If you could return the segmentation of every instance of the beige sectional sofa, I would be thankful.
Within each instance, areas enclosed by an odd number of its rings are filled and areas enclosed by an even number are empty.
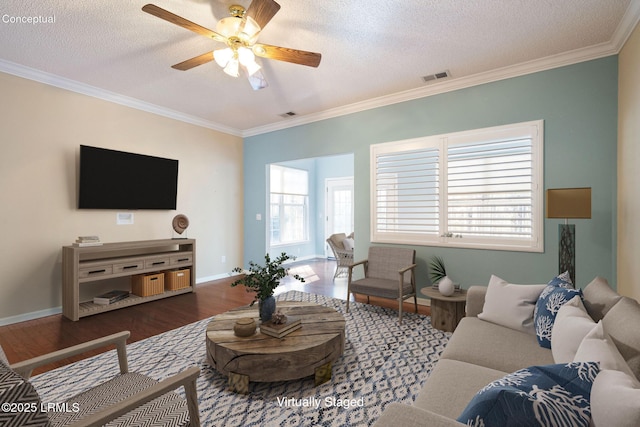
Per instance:
[[[473,286],[468,291],[466,311],[466,317],[462,319],[420,393],[412,405],[390,403],[374,426],[421,426],[438,427],[463,425],[456,420],[478,391],[488,384],[503,377],[507,374],[529,366],[555,364],[552,350],[540,346],[534,335],[495,324],[478,318],[483,309],[487,288],[483,286]],[[635,300],[621,296],[611,289],[606,280],[597,277],[583,291],[584,307],[596,323],[602,318],[602,327],[610,336],[636,378],[640,380],[640,305]],[[594,406],[592,394],[591,406]]]

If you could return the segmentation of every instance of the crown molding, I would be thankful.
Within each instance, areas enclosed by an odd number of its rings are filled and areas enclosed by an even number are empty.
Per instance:
[[[512,78],[583,62],[617,54],[624,43],[616,42],[610,42],[601,44],[515,65],[480,73],[473,75],[455,79],[450,79],[440,82],[435,82],[426,86],[347,105],[327,110],[321,112],[288,119],[285,121],[248,129],[242,132],[243,137],[253,136],[333,118],[431,96],[493,82]],[[628,38],[628,34],[624,39]]]
[[[624,46],[624,45],[635,29],[640,21],[640,0],[631,0],[628,8],[626,12],[613,35],[612,40],[613,45],[616,47],[618,54]]]
[[[57,75],[32,68],[8,61],[0,59],[0,71],[9,74],[35,81],[56,87],[118,104],[139,110],[202,127],[240,137],[242,136],[241,131],[237,129],[229,127],[194,116],[146,102],[69,79]]]

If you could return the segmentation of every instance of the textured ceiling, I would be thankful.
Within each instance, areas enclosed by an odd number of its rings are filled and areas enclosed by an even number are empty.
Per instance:
[[[270,87],[254,92],[245,79],[228,77],[213,61],[185,72],[174,70],[171,65],[221,46],[221,44],[142,12],[141,7],[150,0],[43,0],[27,2],[23,0],[3,0],[0,6],[0,71],[39,75],[40,80],[59,79],[136,102],[241,135],[292,123],[300,119],[398,94],[421,93],[425,86],[448,84],[524,64],[544,63],[553,65],[616,53],[638,20],[640,0],[327,0],[318,1],[277,0],[282,7],[260,35],[259,42],[323,53],[318,69],[271,60],[259,59]],[[152,0],[154,4],[211,29],[225,16],[230,3],[249,5],[250,0]],[[54,23],[11,23],[15,18],[26,16],[56,17]],[[426,84],[421,77],[448,69],[452,77]],[[279,115],[294,111],[299,118],[285,119]]]

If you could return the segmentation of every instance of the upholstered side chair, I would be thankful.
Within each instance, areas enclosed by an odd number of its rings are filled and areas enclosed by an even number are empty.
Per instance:
[[[196,389],[196,380],[200,373],[198,366],[189,368],[160,382],[143,375],[129,372],[126,351],[126,340],[131,334],[125,331],[10,365],[0,346],[0,401],[8,403],[21,403],[23,408],[27,406],[38,410],[28,411],[0,412],[0,425],[8,427],[19,426],[100,426],[105,425],[168,426],[200,426],[199,413]],[[68,399],[64,405],[57,401],[54,410],[40,410],[43,406],[39,396],[29,379],[34,368],[108,345],[116,345],[120,374],[106,382]],[[173,391],[184,386],[186,400]]]
[[[399,308],[399,323],[402,323],[403,309],[403,301],[413,296],[415,309],[417,313],[417,302],[415,278],[415,250],[406,248],[370,246],[367,259],[351,264],[348,268],[348,279],[347,312],[349,311],[349,300],[352,293],[367,295],[367,303],[370,296],[397,300]],[[353,280],[353,272],[356,266],[362,266],[364,270],[364,278],[357,280]]]
[[[336,270],[334,274],[334,278],[347,274],[348,267],[353,263],[353,247],[347,247],[346,243],[347,239],[353,240],[353,232],[348,236],[344,233],[336,233],[338,234],[333,234],[326,240],[333,253],[337,263]]]

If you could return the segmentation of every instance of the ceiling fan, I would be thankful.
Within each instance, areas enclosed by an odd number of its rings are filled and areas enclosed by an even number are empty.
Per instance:
[[[228,8],[231,16],[221,19],[217,24],[215,32],[152,4],[148,4],[142,7],[143,11],[194,32],[222,43],[227,44],[225,48],[214,50],[176,64],[172,68],[184,71],[209,62],[214,61],[223,68],[225,73],[234,77],[238,77],[241,70],[246,73],[249,81],[254,90],[262,89],[268,85],[260,70],[260,66],[255,60],[255,56],[272,59],[318,68],[322,54],[260,43],[256,42],[261,31],[280,9],[280,5],[273,0],[253,0],[247,10],[239,5],[233,5]]]

